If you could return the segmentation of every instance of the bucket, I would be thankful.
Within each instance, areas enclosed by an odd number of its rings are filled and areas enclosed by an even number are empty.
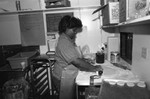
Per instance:
[[[20,78],[18,79],[12,79],[7,81],[3,86],[3,95],[4,99],[28,99],[28,94],[29,88],[28,83],[24,78]]]

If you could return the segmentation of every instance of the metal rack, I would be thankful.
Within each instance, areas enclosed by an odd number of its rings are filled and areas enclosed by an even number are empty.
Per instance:
[[[27,75],[26,77],[29,83],[31,88],[30,95],[29,97],[32,99],[43,99],[48,96],[48,97],[52,97],[53,95],[53,90],[51,80],[51,70],[50,70],[52,65],[55,63],[46,58],[36,58],[31,60],[31,65],[30,65],[28,70],[26,71]]]

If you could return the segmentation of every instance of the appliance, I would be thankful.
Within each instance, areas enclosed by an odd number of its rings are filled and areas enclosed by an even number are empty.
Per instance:
[[[120,52],[119,49],[120,48],[119,37],[113,36],[108,36],[107,41],[107,60],[110,61],[111,57],[111,52],[116,52],[114,51]]]

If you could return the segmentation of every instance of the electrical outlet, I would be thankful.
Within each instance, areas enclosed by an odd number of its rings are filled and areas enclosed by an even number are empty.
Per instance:
[[[142,49],[141,56],[142,58],[146,59],[147,57],[148,52],[147,48],[143,47]]]

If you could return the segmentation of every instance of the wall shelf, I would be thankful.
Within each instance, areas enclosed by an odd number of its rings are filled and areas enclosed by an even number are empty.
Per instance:
[[[133,26],[137,25],[141,25],[150,24],[150,15],[143,17],[132,20],[131,20],[124,22],[120,23],[116,25],[102,26],[102,28],[113,28],[125,26],[129,26],[133,25]]]
[[[137,33],[144,33],[141,31],[150,31],[150,27],[149,29],[150,25],[150,15],[148,16],[147,16],[139,18],[133,20],[129,20],[125,22],[120,23],[115,25],[102,26],[102,29],[107,32],[112,33],[126,32],[130,32],[130,31],[134,33],[135,33],[136,30],[136,33],[138,29],[139,32]]]
[[[101,6],[82,6],[78,7],[65,7],[55,8],[41,9],[33,10],[19,11],[8,12],[10,11],[2,12],[0,12],[0,15],[6,15],[19,14],[25,14],[32,13],[45,12],[50,12],[59,11],[72,10],[78,10],[91,9],[96,9],[100,7]]]

